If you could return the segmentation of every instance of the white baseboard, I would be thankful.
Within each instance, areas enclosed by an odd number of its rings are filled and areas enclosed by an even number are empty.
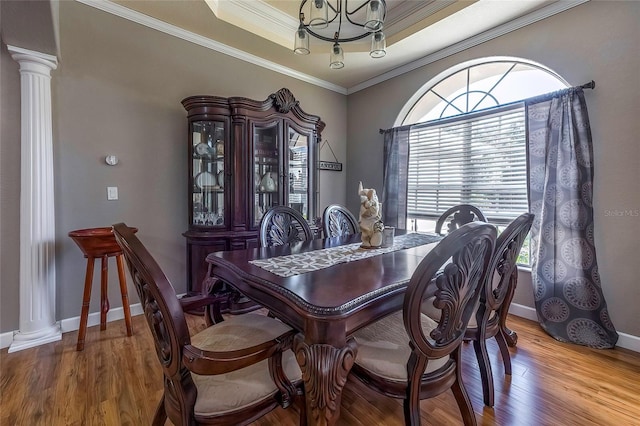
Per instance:
[[[615,346],[640,353],[640,337],[624,333],[618,332],[619,338]],[[509,313],[519,317],[538,322],[537,314],[535,309],[527,306],[512,303],[509,310]]]
[[[80,316],[70,318],[61,320],[60,323],[61,332],[64,333],[79,330]],[[107,322],[113,322],[124,318],[124,311],[122,307],[118,307],[109,310],[107,314]],[[15,332],[6,332],[0,334],[0,349],[8,347],[12,344]],[[87,327],[95,326],[100,324],[100,312],[89,313],[87,323]],[[131,315],[134,316],[142,314],[143,312],[141,304],[139,303],[130,306]]]
[[[624,333],[619,333],[619,338],[616,346],[640,353],[640,337]],[[509,313],[516,316],[534,321],[538,320],[535,309],[527,306],[512,303],[509,310]],[[79,330],[80,316],[71,318],[65,319],[60,322],[62,333]],[[9,347],[13,341],[14,332],[0,333],[0,349]],[[122,307],[112,309],[108,312],[107,319],[108,322],[119,320],[124,318],[124,313]],[[100,324],[100,312],[89,314],[88,321],[88,327]],[[143,311],[140,303],[130,306],[132,316],[141,315]]]
[[[533,308],[523,305],[512,303],[509,309],[509,314],[510,314],[537,322],[538,320],[535,308]]]
[[[63,333],[79,330],[80,320],[80,316],[69,318],[61,321],[61,329]],[[107,322],[113,322],[124,318],[124,312],[122,307],[118,307],[109,310],[107,314]],[[87,327],[95,326],[100,324],[100,312],[89,313],[87,323]],[[139,303],[130,306],[131,315],[134,316],[142,314],[143,312],[141,304]]]

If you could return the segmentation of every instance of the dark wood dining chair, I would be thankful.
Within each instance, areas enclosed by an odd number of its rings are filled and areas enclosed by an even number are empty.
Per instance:
[[[447,228],[445,233],[448,233],[456,229],[465,224],[475,221],[479,221],[486,222],[486,218],[479,208],[469,204],[460,204],[450,208],[440,215],[436,223],[435,233],[443,235],[442,229],[445,223],[447,223]]]
[[[322,220],[323,230],[325,238],[337,237],[354,234],[360,232],[358,221],[352,213],[347,208],[340,205],[333,204],[326,207],[323,213]]]
[[[462,415],[464,425],[476,425],[476,420],[470,400],[462,381],[461,368],[461,346],[467,325],[482,292],[496,240],[496,230],[494,226],[484,223],[470,223],[448,234],[420,263],[409,282],[402,311],[387,316],[355,332],[354,337],[358,346],[355,362],[350,374],[372,389],[385,395],[403,400],[405,424],[420,425],[420,400],[434,397],[451,388]],[[433,280],[436,287],[433,303],[442,315],[436,322],[421,312],[424,295]]]
[[[174,425],[214,424],[219,425],[246,425],[280,405],[286,407],[294,401],[299,404],[302,422],[306,419],[301,382],[301,373],[290,347],[295,331],[280,321],[266,316],[252,313],[232,316],[191,336],[183,312],[183,307],[171,284],[154,259],[130,228],[121,223],[113,226],[114,235],[123,252],[142,305],[155,344],[156,352],[163,371],[164,393],[154,416],[153,425],[164,425],[167,416]],[[198,307],[195,300],[191,308]],[[212,302],[201,297],[202,302]]]
[[[264,247],[274,246],[309,240],[313,239],[313,233],[309,225],[300,212],[287,206],[275,206],[268,210],[262,218],[260,225],[260,244]]]
[[[517,260],[524,241],[533,223],[534,214],[524,213],[514,220],[499,236],[497,240],[495,253],[491,264],[487,283],[475,316],[471,320],[465,334],[465,340],[472,340],[480,370],[483,389],[483,397],[485,405],[494,406],[494,386],[491,365],[487,352],[486,341],[491,338],[495,338],[499,348],[504,366],[505,374],[511,375],[511,366],[510,355],[507,345],[515,346],[517,339],[517,334],[506,327],[506,322],[510,304],[517,284]]]

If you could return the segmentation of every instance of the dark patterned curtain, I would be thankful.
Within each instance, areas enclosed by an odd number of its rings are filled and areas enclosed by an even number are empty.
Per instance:
[[[592,199],[593,165],[592,138],[583,90],[578,86],[526,101],[527,115],[529,194],[530,212],[536,215],[532,229],[532,277],[537,315],[542,328],[557,340],[598,348],[613,348],[619,337],[609,317],[605,300],[602,293],[594,243],[594,229]]]
[[[383,177],[382,206],[382,220],[386,226],[393,226],[400,229],[406,229],[407,195],[407,185],[409,150],[409,136],[410,126],[404,126],[385,130],[383,131],[384,137],[384,156]]]

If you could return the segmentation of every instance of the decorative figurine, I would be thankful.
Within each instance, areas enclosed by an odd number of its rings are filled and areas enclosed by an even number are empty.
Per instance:
[[[360,210],[359,224],[362,235],[362,248],[377,248],[381,246],[383,241],[383,233],[384,225],[381,219],[381,203],[379,203],[375,189],[363,189],[362,181],[359,184],[359,193],[361,205]]]

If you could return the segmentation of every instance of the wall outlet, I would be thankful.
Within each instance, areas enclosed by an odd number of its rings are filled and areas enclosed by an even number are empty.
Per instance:
[[[118,187],[107,187],[107,200],[118,200]]]

